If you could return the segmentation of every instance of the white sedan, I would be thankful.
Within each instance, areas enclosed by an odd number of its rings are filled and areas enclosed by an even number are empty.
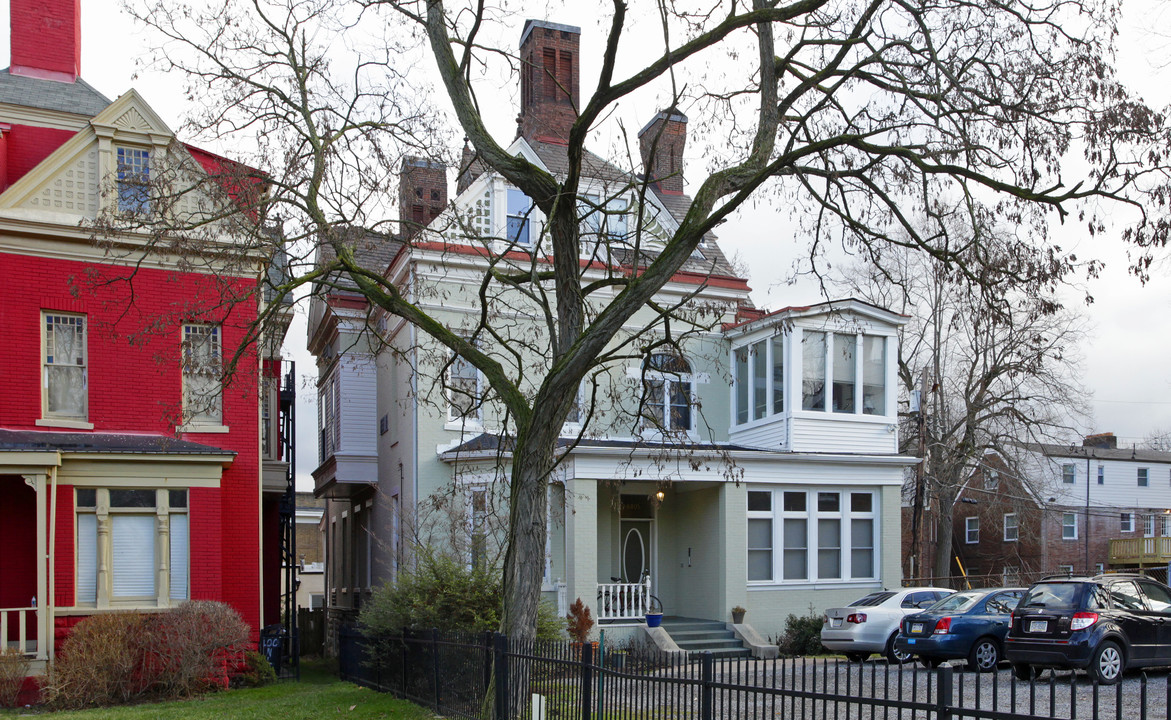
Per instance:
[[[823,645],[832,652],[844,653],[850,661],[863,661],[873,652],[881,653],[892,663],[906,662],[911,655],[895,651],[894,642],[903,616],[922,610],[955,591],[946,588],[926,587],[915,587],[891,591],[885,590],[869,594],[846,607],[832,608],[825,611],[820,637]]]

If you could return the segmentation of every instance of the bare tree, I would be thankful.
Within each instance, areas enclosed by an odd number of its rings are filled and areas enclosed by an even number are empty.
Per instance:
[[[912,319],[901,330],[898,370],[904,394],[920,393],[918,411],[908,414],[900,440],[905,453],[925,457],[912,494],[913,511],[912,548],[919,549],[924,527],[917,522],[926,504],[933,506],[937,535],[932,575],[942,578],[951,575],[953,511],[964,485],[985,466],[986,453],[994,451],[1007,470],[1027,484],[1032,473],[1024,471],[1018,462],[1029,443],[1058,441],[1086,415],[1086,391],[1079,385],[1077,348],[1084,338],[1082,317],[1060,306],[1052,294],[1030,285],[1003,284],[992,289],[974,284],[935,259],[902,251],[885,255],[882,266],[859,265],[843,285],[868,300],[898,309]],[[984,250],[993,251],[1004,237],[986,236]]]
[[[1075,218],[1097,233],[1105,229],[1104,208],[1119,203],[1139,210],[1124,236],[1144,254],[1166,242],[1169,217],[1153,210],[1167,195],[1164,118],[1130,98],[1109,64],[1117,4],[1096,2],[1017,3],[809,0],[646,5],[635,13],[618,0],[605,12],[601,62],[591,94],[573,106],[563,168],[552,174],[510,151],[486,126],[484,107],[498,101],[496,77],[545,71],[523,61],[499,30],[512,21],[512,5],[422,1],[256,0],[199,10],[169,1],[137,7],[139,17],[162,34],[159,62],[187,74],[189,90],[205,110],[190,117],[190,129],[230,141],[249,165],[265,169],[268,192],[256,212],[279,235],[252,234],[258,253],[277,242],[291,254],[290,277],[272,288],[279,294],[344,278],[377,308],[407,322],[483,373],[512,433],[503,629],[522,640],[533,637],[545,541],[547,479],[558,461],[558,436],[584,378],[631,357],[648,358],[676,342],[675,327],[699,328],[717,321],[711,309],[655,302],[663,286],[692,258],[708,234],[751,198],[765,194],[803,219],[812,256],[820,243],[835,242],[879,256],[899,246],[919,250],[980,289],[1008,281],[1046,287],[1070,271],[1074,263],[1046,235],[1050,218]],[[485,236],[477,290],[483,310],[473,327],[450,327],[413,300],[416,289],[363,262],[353,239],[371,232],[408,237],[393,219],[392,179],[403,154],[444,157],[447,108],[482,165],[524,192],[549,221],[525,254]],[[693,177],[694,199],[671,232],[660,232],[636,201],[631,232],[623,238],[588,238],[582,218],[606,205],[581,193],[582,180],[593,172],[586,141],[637,101],[686,112],[697,120],[706,167]],[[990,317],[955,326],[981,349],[973,364],[1035,362],[1048,351]],[[944,408],[958,388],[939,395],[937,417],[955,426],[965,447],[986,444],[961,434],[985,414],[1019,407],[1033,395],[1013,386],[995,392],[992,407]],[[981,234],[944,232],[951,205],[940,198],[980,208],[965,219],[1009,221],[1023,232],[985,254]],[[508,312],[535,316],[540,332],[522,341],[541,361],[529,364],[494,321]],[[408,248],[475,236],[475,227],[456,217],[404,241]],[[653,177],[628,164],[607,195],[644,196]],[[1061,164],[1070,152],[1082,153],[1087,176],[1075,182]],[[164,243],[178,234],[161,219],[140,219]],[[776,241],[779,250],[798,246],[788,238]],[[976,375],[961,380],[983,393]],[[427,82],[437,72],[442,92]],[[1015,337],[1023,347],[1001,348]],[[636,321],[643,333],[623,330]]]

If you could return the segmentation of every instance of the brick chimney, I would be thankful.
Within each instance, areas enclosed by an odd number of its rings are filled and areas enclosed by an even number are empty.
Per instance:
[[[11,47],[10,70],[11,74],[73,83],[80,74],[81,46],[80,0],[10,0],[10,34]]]
[[[567,145],[569,132],[578,115],[579,100],[580,28],[529,19],[525,24],[520,43],[521,75],[521,106],[518,121],[518,135],[531,140]]]
[[[683,154],[686,141],[686,131],[687,117],[672,108],[657,114],[639,133],[639,139],[644,172],[656,190],[665,194],[682,194],[684,190],[683,183]]]
[[[403,239],[410,239],[416,235],[437,216],[442,212],[447,203],[447,185],[446,168],[444,164],[416,157],[408,157],[403,159],[400,177],[400,210],[401,232]]]
[[[1085,436],[1083,440],[1083,447],[1087,448],[1108,449],[1117,449],[1117,437],[1112,433],[1100,433],[1097,434]]]

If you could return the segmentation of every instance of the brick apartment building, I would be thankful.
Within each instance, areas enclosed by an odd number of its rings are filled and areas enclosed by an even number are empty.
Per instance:
[[[79,619],[99,612],[164,608],[195,598],[230,603],[253,629],[279,620],[279,571],[262,573],[262,553],[277,544],[278,501],[287,486],[277,396],[281,368],[276,357],[249,356],[232,377],[222,378],[222,357],[240,344],[263,299],[255,293],[257,274],[235,278],[211,267],[179,269],[172,257],[142,252],[142,238],[127,232],[113,239],[110,253],[93,242],[85,226],[105,211],[149,213],[152,200],[146,182],[160,157],[189,152],[191,172],[212,174],[229,161],[181,144],[144,100],[132,89],[111,102],[80,78],[81,21],[79,0],[13,0],[11,4],[12,66],[0,72],[0,262],[6,279],[0,302],[7,337],[0,362],[0,544],[0,625],[7,643],[44,662]],[[229,305],[217,302],[226,288],[251,299]],[[263,361],[270,381],[261,385]]]

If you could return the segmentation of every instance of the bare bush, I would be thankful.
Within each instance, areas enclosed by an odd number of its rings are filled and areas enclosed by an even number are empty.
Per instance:
[[[18,705],[20,692],[25,680],[28,675],[31,664],[29,657],[15,648],[7,648],[0,652],[0,707],[14,707]]]

